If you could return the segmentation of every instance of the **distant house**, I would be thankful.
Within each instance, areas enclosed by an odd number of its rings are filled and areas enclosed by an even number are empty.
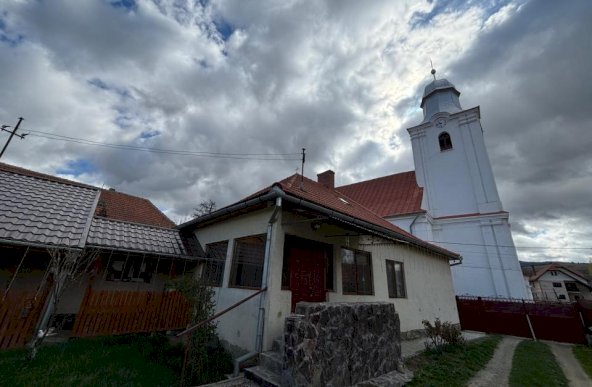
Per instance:
[[[422,319],[458,322],[450,265],[461,261],[461,257],[457,254],[422,240],[399,228],[347,196],[335,190],[332,174],[319,174],[317,182],[296,174],[263,189],[236,203],[178,226],[183,233],[194,233],[206,255],[197,271],[216,289],[216,307],[219,312],[264,289],[260,294],[218,319],[218,333],[229,343],[245,351],[271,350],[272,342],[283,334],[285,318],[293,312],[297,302],[341,302],[386,301],[393,303],[400,318],[401,330],[408,337],[422,329]]]
[[[194,270],[197,264],[197,256],[203,255],[191,236],[187,237],[174,228],[174,223],[146,199],[110,190],[102,189],[6,164],[0,163],[0,285],[2,289],[0,315],[5,311],[7,317],[0,320],[0,348],[24,345],[38,324],[40,316],[51,316],[53,321],[77,335],[93,335],[99,332],[80,325],[82,311],[89,317],[90,310],[101,311],[100,300],[92,294],[112,295],[109,314],[123,313],[123,299],[115,299],[122,295],[113,292],[130,292],[139,297],[145,292],[157,293],[165,291],[169,278]],[[99,256],[82,280],[66,288],[56,310],[47,311],[49,290],[55,285],[55,280],[47,270],[51,260],[51,254],[59,251],[82,255],[92,249]],[[122,333],[123,326],[113,326],[102,333]],[[22,326],[22,332],[10,331],[7,326]],[[184,321],[173,327],[162,326],[161,329],[181,328],[185,325]],[[134,303],[127,300],[128,306]]]
[[[541,266],[523,266],[522,270],[530,285],[534,300],[546,300],[551,301],[574,302],[581,299],[592,300],[592,283],[585,276],[558,263]]]

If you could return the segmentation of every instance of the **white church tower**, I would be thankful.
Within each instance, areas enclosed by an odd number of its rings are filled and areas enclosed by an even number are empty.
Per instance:
[[[422,208],[426,211],[425,217],[419,219],[413,233],[463,255],[462,264],[452,266],[452,272],[456,294],[488,297],[529,298],[508,223],[509,213],[503,210],[485,145],[480,118],[480,107],[462,109],[459,99],[460,93],[453,84],[444,79],[435,79],[435,70],[431,70],[435,80],[426,86],[421,104],[424,117],[423,122],[407,130],[411,137],[417,183],[423,190]]]

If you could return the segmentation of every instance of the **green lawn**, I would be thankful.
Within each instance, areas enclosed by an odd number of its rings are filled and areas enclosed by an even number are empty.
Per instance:
[[[585,372],[586,372],[592,380],[592,347],[577,346],[573,346],[572,349],[574,356],[577,358]]]
[[[568,386],[567,380],[549,347],[544,343],[524,340],[518,345],[514,353],[512,368],[510,376],[510,386]]]
[[[443,352],[427,351],[406,361],[407,367],[414,371],[414,379],[407,386],[464,386],[479,370],[483,369],[492,357],[496,347],[501,339],[499,336],[487,336],[487,337],[470,342],[463,346],[449,346]]]
[[[12,350],[0,352],[0,386],[167,386],[178,385],[183,352],[181,348],[170,346],[164,337],[123,336],[116,338],[79,339],[60,344],[50,345],[42,347],[33,361],[27,361],[25,349]]]

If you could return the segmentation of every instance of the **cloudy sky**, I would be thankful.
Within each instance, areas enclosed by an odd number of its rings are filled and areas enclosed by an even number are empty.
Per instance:
[[[466,108],[480,105],[489,153],[505,209],[509,210],[515,241],[522,259],[554,259],[588,261],[592,254],[592,200],[592,1],[485,1],[300,1],[296,0],[238,1],[125,0],[119,1],[5,1],[0,1],[0,123],[14,125],[20,115],[25,118],[20,131],[32,133],[24,140],[15,139],[1,161],[149,198],[177,222],[186,220],[194,205],[211,198],[222,207],[298,170],[298,153],[306,147],[305,175],[312,177],[329,168],[335,171],[338,185],[414,169],[407,129],[421,121],[420,99],[423,88],[430,79],[430,57],[440,76],[450,79],[462,93],[461,104]],[[149,152],[82,144],[74,138],[101,143],[189,152],[185,154]],[[0,144],[8,135],[0,133]]]

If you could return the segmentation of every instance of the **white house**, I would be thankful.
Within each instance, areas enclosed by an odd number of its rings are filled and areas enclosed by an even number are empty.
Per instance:
[[[559,264],[551,264],[529,270],[527,278],[531,286],[532,292],[535,300],[539,300],[569,302],[574,302],[583,299],[592,300],[592,284],[583,276]]]
[[[530,298],[520,267],[508,222],[509,213],[503,210],[485,145],[479,107],[464,109],[460,106],[459,92],[454,85],[445,79],[434,79],[425,89],[421,104],[424,118],[420,124],[408,129],[411,138],[415,167],[415,171],[401,173],[340,187],[336,189],[362,204],[395,225],[422,239],[461,253],[464,262],[452,268],[455,291],[457,295],[464,295],[526,299]]]
[[[234,204],[178,226],[184,232],[193,232],[205,250],[207,259],[201,266],[201,274],[215,289],[217,313],[252,295],[257,295],[219,318],[217,327],[220,337],[244,351],[266,351],[271,349],[273,340],[282,336],[285,318],[293,312],[296,303],[301,301],[322,302],[388,301],[393,303],[400,318],[401,331],[411,335],[422,328],[422,319],[459,323],[449,262],[458,262],[462,257],[441,247],[425,242],[387,221],[334,189],[332,174],[319,174],[319,183],[296,174],[272,185]]]

